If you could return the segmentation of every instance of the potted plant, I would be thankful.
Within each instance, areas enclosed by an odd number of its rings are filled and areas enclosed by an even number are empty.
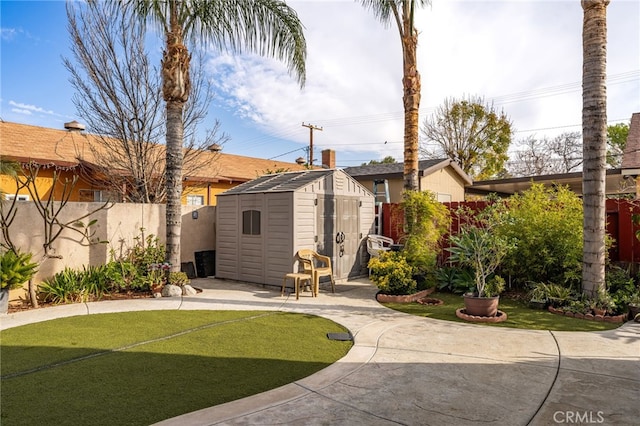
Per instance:
[[[628,307],[629,316],[629,320],[634,320],[639,314],[640,316],[640,290],[638,290],[632,294],[629,300]]]
[[[8,309],[9,290],[20,287],[34,276],[37,271],[37,263],[31,262],[32,257],[32,253],[21,253],[18,251],[8,250],[1,255],[0,260],[0,313],[6,313]]]
[[[549,294],[547,284],[542,282],[534,284],[528,294],[529,306],[536,309],[544,309],[547,307]]]
[[[490,229],[471,226],[465,228],[457,235],[449,238],[453,246],[448,249],[451,253],[450,261],[471,267],[474,273],[474,280],[475,288],[473,293],[464,295],[466,314],[476,316],[496,316],[499,299],[499,294],[504,287],[504,280],[495,276],[493,281],[487,281],[488,277],[492,276],[511,247],[507,241],[492,234]]]

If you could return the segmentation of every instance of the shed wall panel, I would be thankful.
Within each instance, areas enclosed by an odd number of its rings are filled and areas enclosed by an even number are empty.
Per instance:
[[[216,234],[217,238],[216,245],[216,276],[221,278],[234,279],[239,279],[238,275],[239,259],[238,242],[239,236],[237,231],[239,225],[238,220],[239,216],[238,209],[238,197],[222,197],[218,202],[216,223],[217,227]]]

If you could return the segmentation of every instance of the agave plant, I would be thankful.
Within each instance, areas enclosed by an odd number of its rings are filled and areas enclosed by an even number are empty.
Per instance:
[[[0,287],[3,289],[9,289],[18,288],[33,277],[37,271],[38,264],[31,261],[32,257],[32,253],[22,253],[9,250],[0,256]]]

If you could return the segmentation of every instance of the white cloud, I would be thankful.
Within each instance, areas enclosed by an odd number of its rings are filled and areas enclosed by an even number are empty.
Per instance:
[[[32,113],[30,110],[26,109],[24,109],[12,108],[11,111],[18,114],[27,115],[32,115]]]
[[[58,115],[54,111],[45,109],[34,105],[30,105],[16,102],[11,99],[8,104],[17,108],[11,110],[17,113],[19,109],[23,114],[27,113],[31,114],[33,112],[41,113],[49,115]]]

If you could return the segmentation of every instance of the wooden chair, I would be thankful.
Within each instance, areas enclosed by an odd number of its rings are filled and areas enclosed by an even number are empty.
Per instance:
[[[310,260],[301,257],[296,254],[296,259],[294,263],[294,272],[285,274],[281,291],[281,296],[284,295],[287,279],[292,279],[294,283],[294,287],[296,296],[296,300],[299,300],[300,289],[304,282],[306,281],[311,288],[312,292],[312,297],[317,297],[317,291],[315,290],[313,269],[314,271],[314,265]],[[295,265],[298,264],[297,273]],[[303,272],[299,272],[301,268]]]
[[[331,261],[330,257],[322,255],[310,249],[300,249],[297,254],[300,258],[308,260],[310,262],[303,262],[304,273],[312,273],[314,280],[314,291],[317,296],[319,289],[319,277],[326,276],[330,277],[332,293],[335,293],[335,282],[332,270]]]

